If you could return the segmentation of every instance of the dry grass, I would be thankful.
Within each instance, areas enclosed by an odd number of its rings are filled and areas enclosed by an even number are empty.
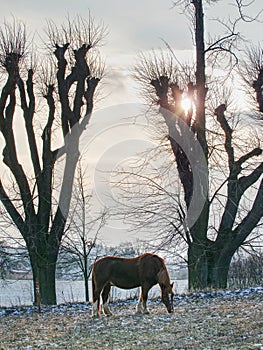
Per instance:
[[[111,308],[116,315],[109,317],[103,317],[94,320],[90,318],[91,306],[81,305],[67,305],[56,308],[51,308],[39,315],[31,310],[29,313],[5,315],[0,318],[1,325],[0,330],[1,350],[22,349],[89,349],[93,350],[100,349],[134,349],[199,349],[225,349],[229,350],[236,349],[263,349],[263,291],[242,295],[223,295],[219,297],[203,297],[179,298],[175,300],[175,313],[171,315],[166,313],[164,306],[158,300],[149,303],[150,315],[135,315],[135,301],[130,301],[112,304]]]

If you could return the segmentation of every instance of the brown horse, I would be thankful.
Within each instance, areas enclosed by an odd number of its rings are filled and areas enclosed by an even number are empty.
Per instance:
[[[149,313],[146,306],[149,290],[158,283],[160,286],[162,294],[162,301],[165,305],[169,313],[173,312],[173,284],[171,284],[168,272],[163,259],[156,255],[150,253],[146,253],[134,258],[125,258],[112,256],[108,256],[100,259],[94,263],[92,273],[93,307],[93,311],[92,315],[95,317],[100,315],[100,293],[102,296],[104,314],[108,316],[113,314],[112,313],[108,305],[108,300],[111,286],[115,286],[124,289],[129,289],[141,286],[140,298],[136,308],[138,313]],[[171,294],[171,299],[169,299],[169,294]]]

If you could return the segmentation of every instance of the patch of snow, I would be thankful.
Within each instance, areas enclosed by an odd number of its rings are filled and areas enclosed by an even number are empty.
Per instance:
[[[187,304],[188,301],[192,301],[207,300],[217,298],[247,297],[251,295],[255,295],[263,293],[263,286],[254,287],[243,289],[237,289],[233,291],[227,290],[222,291],[196,292],[190,294],[184,295],[174,295],[174,303],[178,302],[182,304]],[[61,315],[77,312],[80,313],[91,313],[91,304],[81,303],[75,303],[73,304],[69,303],[67,304],[63,304],[52,306],[41,306],[41,314],[43,315],[51,313],[57,313]],[[11,315],[34,314],[38,312],[37,306],[19,306],[17,307],[0,307],[0,317]],[[138,301],[135,299],[128,300],[122,300],[112,303],[117,307],[125,306],[127,303],[131,305],[135,305]],[[149,305],[157,303],[160,303],[160,298],[155,299],[147,301]],[[167,314],[161,316],[166,319],[169,319],[169,315]],[[231,315],[226,317],[232,317]]]

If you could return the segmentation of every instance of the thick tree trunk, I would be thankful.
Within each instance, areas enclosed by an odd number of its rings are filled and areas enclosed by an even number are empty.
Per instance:
[[[210,207],[208,199],[207,197],[201,213],[194,225],[190,229],[192,240],[188,242],[188,256],[189,290],[198,290],[202,289],[207,288],[209,269],[209,255],[208,255],[210,248],[213,243],[207,237],[209,214]]]
[[[208,287],[212,288],[213,289],[223,289],[227,288],[227,281],[228,273],[232,257],[233,256],[229,256],[225,257],[224,256],[220,254],[219,257],[213,260],[213,263],[210,263],[209,269],[208,280]]]
[[[211,248],[210,253],[209,259],[208,280],[208,287],[215,289],[223,289],[227,288],[228,273],[231,261],[237,247],[234,247],[233,243],[228,242],[226,241],[223,247],[215,249],[216,248],[216,244]]]
[[[205,244],[193,242],[188,247],[188,285],[189,291],[205,289],[207,287],[208,271],[208,263]]]
[[[55,305],[57,302],[56,297],[55,278],[56,264],[51,262],[43,266],[39,267],[39,288],[41,304],[46,305]]]
[[[39,303],[43,305],[54,305],[57,303],[56,298],[56,287],[55,283],[56,275],[56,263],[57,259],[58,247],[53,246],[52,248],[43,242],[41,245],[39,239],[37,242],[33,241],[28,248],[33,275],[34,291],[34,304],[39,306]],[[32,249],[32,247],[36,247],[36,249]]]
[[[190,244],[188,250],[188,254],[189,290],[218,289],[223,289],[227,288],[227,283],[228,273],[231,261],[235,251],[234,249],[213,250],[213,246],[208,246],[205,242],[197,243],[195,242]]]
[[[39,285],[37,270],[37,267],[33,265],[32,260],[30,257],[32,271],[33,279],[33,286],[34,298],[33,305],[37,306],[40,302]]]
[[[56,272],[56,262],[48,262],[48,261],[40,266],[38,264],[38,260],[34,257],[35,258],[30,257],[31,262],[33,277],[34,299],[34,305],[40,305],[38,304],[47,305],[54,305],[57,303],[56,298],[56,288],[55,284]],[[39,255],[37,259],[41,259]]]

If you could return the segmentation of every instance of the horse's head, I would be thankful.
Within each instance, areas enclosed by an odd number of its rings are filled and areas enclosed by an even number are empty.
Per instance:
[[[166,285],[162,284],[161,286],[162,294],[162,301],[166,307],[168,312],[171,313],[174,311],[173,302],[174,291],[173,290],[173,283],[171,284]]]

